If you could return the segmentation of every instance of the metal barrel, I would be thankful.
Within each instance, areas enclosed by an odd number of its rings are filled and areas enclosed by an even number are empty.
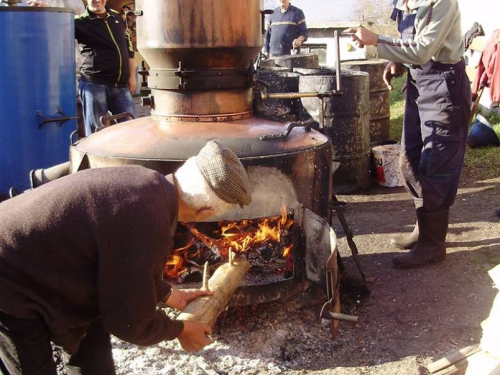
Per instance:
[[[50,167],[69,160],[70,135],[77,127],[74,25],[74,14],[71,10],[62,8],[0,7],[0,71],[4,76],[0,93],[0,194],[4,195],[12,188],[20,192],[30,188],[30,170]]]
[[[333,193],[348,193],[367,190],[370,185],[370,153],[369,116],[369,93],[368,89],[369,81],[368,73],[344,70],[341,72],[342,86],[341,95],[323,98],[302,98],[301,101],[304,108],[307,112],[318,124],[324,134],[331,138],[333,149],[332,159],[333,163]],[[332,70],[318,69],[316,73],[312,70],[303,71],[299,78],[299,92],[328,92],[336,89],[336,73]]]
[[[390,112],[390,103],[389,90],[383,81],[383,71],[388,62],[387,60],[379,59],[371,59],[367,60],[357,60],[342,62],[341,65],[343,69],[365,72],[369,74],[369,93],[370,141],[371,146],[389,140]]]
[[[298,121],[298,99],[270,99],[264,100],[257,97],[254,101],[254,116],[279,122]],[[268,70],[260,70],[257,76],[257,80],[256,87],[263,89],[267,93],[297,93],[299,88],[299,74],[290,72],[270,69]]]

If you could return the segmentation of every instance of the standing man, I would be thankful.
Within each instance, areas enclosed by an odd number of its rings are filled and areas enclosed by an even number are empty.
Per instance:
[[[449,223],[449,210],[453,203],[457,192],[459,177],[463,164],[471,110],[471,95],[470,84],[465,71],[465,64],[462,57],[465,51],[461,27],[461,17],[457,0],[395,0],[391,19],[397,21],[401,39],[376,34],[364,28],[352,28],[345,31],[355,33],[352,38],[359,46],[372,45],[378,48],[378,57],[390,60],[384,71],[384,80],[391,90],[391,77],[400,76],[405,69],[408,74],[406,90],[406,103],[401,150],[400,167],[406,188],[413,198],[416,206],[417,223],[413,232],[404,238],[396,238],[391,242],[401,249],[411,249],[408,253],[393,257],[394,266],[405,268],[418,267],[434,262],[444,261],[446,253],[445,241]]]
[[[134,60],[134,49],[127,26],[120,13],[106,6],[107,0],[87,0],[87,6],[86,11],[75,17],[75,34],[83,60],[80,69],[79,90],[82,103],[85,128],[85,136],[89,135],[100,127],[100,118],[110,112],[114,115],[126,112],[130,113],[133,117],[137,117],[131,93],[136,91],[136,74]],[[132,118],[128,117],[118,121],[124,121]]]
[[[277,0],[279,7],[274,9],[274,13],[270,15],[268,22],[264,39],[264,52],[268,58],[271,56],[291,55],[292,50],[296,52],[307,39],[308,36],[306,23],[304,14],[302,10],[290,4],[290,0]]]
[[[214,141],[209,141],[196,156],[190,158],[172,175],[165,176],[140,166],[109,167],[86,170],[55,180],[0,204],[0,357],[0,373],[4,375],[57,375],[50,342],[64,348],[67,375],[115,375],[110,334],[130,343],[143,346],[153,345],[165,340],[177,339],[184,350],[196,351],[211,343],[211,326],[202,322],[173,320],[156,307],[161,303],[182,311],[191,300],[214,293],[192,289],[176,289],[163,279],[163,271],[174,245],[173,238],[178,220],[185,222],[203,221],[215,214],[223,215],[237,204],[243,207],[251,203],[251,188],[246,171],[236,155],[230,150]]]

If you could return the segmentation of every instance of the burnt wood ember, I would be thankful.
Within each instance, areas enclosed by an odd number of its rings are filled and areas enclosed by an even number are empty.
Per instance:
[[[167,263],[165,270],[166,277],[172,282],[179,283],[201,283],[203,266],[207,261],[213,273],[218,266],[228,259],[228,253],[229,249],[245,257],[251,263],[251,268],[244,280],[247,282],[251,279],[252,283],[271,275],[274,280],[275,276],[280,279],[293,276],[293,260],[292,251],[294,247],[292,231],[293,227],[293,219],[285,214],[281,216],[235,222],[221,222],[179,223],[178,229],[174,238],[176,249]]]

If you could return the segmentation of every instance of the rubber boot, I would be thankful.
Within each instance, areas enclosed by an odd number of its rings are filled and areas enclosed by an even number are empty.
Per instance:
[[[413,248],[417,242],[419,234],[418,220],[417,221],[412,232],[408,234],[408,233],[396,235],[391,238],[390,243],[399,249],[404,250],[409,250]]]
[[[408,234],[407,233],[395,235],[395,236],[391,238],[390,243],[394,246],[402,250],[408,250],[412,249],[417,242],[419,233],[418,221],[417,221],[414,228],[412,232]],[[416,211],[423,206],[423,200],[420,198],[414,198],[414,203]]]
[[[410,252],[402,255],[398,255],[393,258],[393,263],[396,267],[403,268],[414,268],[423,266],[431,263],[440,262],[444,260],[446,256],[446,250],[445,243],[449,220],[449,210],[430,213],[424,212],[421,208],[417,210],[417,218],[419,229],[419,233],[417,242]]]

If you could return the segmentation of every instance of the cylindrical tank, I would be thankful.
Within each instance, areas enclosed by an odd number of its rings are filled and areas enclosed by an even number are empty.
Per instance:
[[[388,62],[387,60],[379,59],[371,59],[367,60],[357,60],[342,62],[341,68],[356,71],[365,72],[369,74],[369,89],[370,145],[379,144],[389,139],[390,111],[389,91],[383,80],[383,71]]]
[[[22,192],[30,187],[29,172],[34,169],[53,166],[68,160],[71,134],[77,127],[74,27],[74,14],[71,10],[62,8],[0,7],[0,70],[4,77],[0,94],[0,194],[4,195],[12,188]]]
[[[333,150],[333,192],[338,193],[349,193],[368,189],[370,185],[370,148],[369,125],[369,93],[368,89],[369,81],[368,73],[351,71],[345,71],[341,72],[342,86],[341,96],[328,97],[323,99],[313,98],[302,98],[301,101],[304,108],[313,119],[318,122],[322,132],[331,138]],[[299,79],[299,92],[327,92],[336,90],[336,74],[333,70],[319,69],[315,72],[311,69],[303,70]]]
[[[150,78],[154,78],[156,73],[160,75],[164,69],[178,69],[180,63],[184,69],[231,68],[247,68],[249,64],[258,54],[262,46],[262,29],[261,0],[249,0],[238,2],[236,7],[234,0],[136,0],[136,10],[143,11],[143,16],[137,17],[137,27],[138,49],[151,67]]]
[[[281,122],[298,121],[298,99],[271,99],[265,100],[258,98],[253,101],[254,107],[254,112],[255,116]],[[257,76],[257,82],[256,87],[263,89],[267,93],[298,93],[299,74],[285,71],[276,70],[274,69],[260,70]]]
[[[319,63],[319,59],[317,54],[304,54],[300,53],[302,54],[288,55],[271,58],[274,59],[277,66],[288,67],[292,69],[297,68],[304,68],[308,69],[308,68],[312,69],[320,67]]]

